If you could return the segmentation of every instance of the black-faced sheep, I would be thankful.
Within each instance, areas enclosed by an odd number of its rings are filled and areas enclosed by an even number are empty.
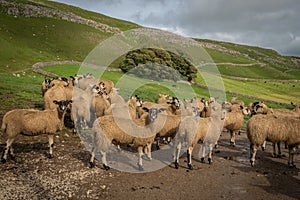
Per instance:
[[[13,147],[12,149],[12,144],[17,136],[21,134],[29,136],[33,136],[41,134],[47,134],[49,138],[49,146],[50,148],[48,157],[51,158],[53,157],[53,138],[54,134],[61,130],[63,126],[64,115],[68,105],[71,102],[62,100],[63,101],[58,101],[54,100],[53,103],[58,105],[56,109],[52,110],[43,110],[43,111],[31,109],[16,109],[8,112],[4,115],[2,125],[2,130],[7,136],[6,148],[5,149],[2,158],[2,162],[5,163],[9,154],[14,159]]]
[[[286,142],[288,146],[289,150],[289,156],[288,167],[295,167],[293,159],[294,149],[296,147],[300,144],[300,118],[282,116],[268,115],[255,115],[248,121],[247,126],[247,136],[250,142],[250,160],[251,166],[254,166],[256,153],[259,146],[261,146],[265,141],[269,141],[273,143]]]

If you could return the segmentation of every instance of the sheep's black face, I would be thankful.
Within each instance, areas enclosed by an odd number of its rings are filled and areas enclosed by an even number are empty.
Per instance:
[[[180,109],[180,102],[178,98],[177,97],[173,97],[171,102],[168,104],[170,104],[176,108],[177,110]]]
[[[48,90],[51,86],[51,81],[52,80],[48,79],[43,80],[45,81],[45,85]]]
[[[68,108],[68,104],[72,102],[70,101],[66,101],[64,100],[58,101],[55,100],[52,102],[58,105],[58,110],[61,112],[65,112],[67,109]]]

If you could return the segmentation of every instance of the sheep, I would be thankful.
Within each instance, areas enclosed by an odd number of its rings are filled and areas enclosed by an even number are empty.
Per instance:
[[[143,106],[141,107],[151,108],[151,107],[159,105],[165,108],[166,108],[166,110],[167,114],[172,115],[181,115],[180,104],[180,100],[176,97],[171,97],[167,102],[167,103],[158,104],[153,102],[143,102]],[[138,117],[140,117],[144,114],[144,110],[142,109],[138,109]]]
[[[50,86],[51,87],[57,86],[61,86],[64,87],[69,85],[69,80],[65,77],[58,77],[58,78],[51,81]]]
[[[62,100],[60,101],[54,100],[53,103],[58,105],[56,109],[50,110],[43,110],[43,111],[31,109],[16,109],[8,112],[4,115],[2,125],[2,130],[7,136],[7,140],[6,145],[1,161],[5,163],[9,154],[13,160],[15,157],[13,151],[12,145],[16,137],[20,134],[29,136],[33,136],[41,134],[47,134],[49,139],[49,153],[48,158],[53,158],[53,135],[58,132],[62,130],[65,112],[70,101],[66,101]]]
[[[42,96],[44,96],[45,92],[51,87],[50,83],[51,85],[51,79],[45,78],[42,84],[41,91],[42,89]]]
[[[167,97],[169,97],[169,95],[163,94],[159,94],[159,98],[157,102],[159,104],[166,104],[167,102]]]
[[[216,143],[220,136],[224,118],[225,118],[225,109],[219,104],[213,101],[212,106],[212,110],[211,117],[206,118],[202,118],[198,116],[194,117],[195,116],[186,116],[181,122],[177,133],[174,140],[174,152],[173,157],[174,155],[175,168],[178,169],[179,165],[178,161],[182,145],[185,141],[187,144],[187,164],[189,169],[193,169],[191,157],[193,149],[198,142],[201,141],[203,142],[200,149],[201,155],[201,162],[204,162],[205,150],[208,146],[209,151],[208,152],[208,161],[210,165],[212,162],[212,153],[213,145]]]
[[[296,117],[300,117],[300,114],[299,105],[295,104],[294,105],[291,101],[291,105],[295,107],[294,108],[293,110],[285,109],[276,109],[268,108],[265,104],[261,103],[258,103],[255,107],[254,115],[255,114],[265,114],[279,116],[287,116]],[[280,158],[282,157],[281,153],[280,142],[275,143],[273,143],[273,157],[277,157]],[[266,141],[265,141],[262,146],[262,150],[264,151],[266,147]],[[277,154],[276,151],[276,145],[277,144]]]
[[[103,84],[103,88],[105,88],[105,92],[108,94],[112,94],[111,93],[114,87],[114,83],[110,80],[104,80],[102,79],[98,81],[100,82],[98,83]]]
[[[101,82],[97,79],[92,75],[90,75],[86,76],[88,75],[84,76],[83,77],[78,79],[78,87],[83,90],[85,90],[92,85],[97,85]]]
[[[45,110],[49,109],[51,110],[56,108],[58,106],[54,103],[54,100],[58,99],[63,100],[67,100],[66,93],[65,95],[64,87],[63,87],[59,85],[56,85],[52,87],[45,92],[43,100],[44,102],[44,108]]]
[[[91,168],[95,166],[94,161],[96,152],[99,151],[102,155],[102,163],[105,170],[109,170],[110,168],[107,163],[106,158],[106,153],[109,149],[112,143],[120,145],[124,144],[127,145],[131,145],[138,149],[138,166],[139,170],[143,170],[142,157],[144,148],[152,144],[154,140],[156,131],[162,128],[164,116],[159,113],[165,110],[164,108],[143,108],[148,113],[145,119],[135,119],[135,120],[120,118],[112,115],[100,117],[95,121],[93,127],[92,141],[93,146],[90,161],[90,166]]]
[[[288,167],[295,167],[293,158],[294,154],[294,148],[300,144],[300,119],[298,118],[285,116],[265,115],[255,115],[248,121],[247,126],[247,136],[249,140],[250,144],[250,161],[252,168],[255,163],[255,158],[258,147],[263,144],[266,140],[273,143],[282,142],[286,142],[288,146],[289,152]]]
[[[250,113],[250,111],[242,106],[238,104],[235,104],[230,107],[227,107],[230,111],[226,113],[226,116],[224,122],[223,128],[227,129],[230,133],[231,138],[230,141],[230,145],[234,147],[235,147],[235,132],[241,129],[244,123],[244,115],[249,115]]]
[[[171,115],[167,114],[166,116],[166,120],[163,127],[162,128],[158,133],[157,131],[156,138],[156,149],[158,150],[161,148],[159,147],[160,141],[159,143],[160,139],[161,139],[169,141],[172,139],[170,138],[174,138],[177,132],[182,118],[180,117],[182,116],[175,115]]]
[[[109,100],[109,97],[106,92],[99,91],[97,95],[95,96],[93,106],[95,107],[91,109],[95,112],[97,118],[105,115],[109,115],[112,114],[111,111],[111,104]]]
[[[245,105],[245,103],[241,100],[239,100],[235,97],[233,97],[230,102],[230,103],[235,104],[237,104],[244,107]]]
[[[87,87],[87,89],[83,90],[79,88],[74,88],[74,94],[72,100],[72,109],[71,111],[74,123],[75,123],[75,127],[79,128],[80,129],[86,129],[91,125],[92,125],[94,120],[96,119],[95,112],[91,112],[93,105],[94,107],[94,102],[95,96],[100,90],[98,86],[96,85],[91,86],[93,87]]]
[[[212,111],[212,107],[211,105],[216,102],[216,98],[210,97],[210,98],[208,101],[204,101],[204,109],[201,111],[200,116],[204,118],[209,117],[210,117]]]

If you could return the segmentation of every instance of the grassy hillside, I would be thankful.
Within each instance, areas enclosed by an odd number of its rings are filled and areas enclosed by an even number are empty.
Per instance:
[[[68,60],[74,60],[83,61],[90,51],[103,40],[113,35],[114,33],[107,31],[104,26],[103,30],[84,24],[63,20],[52,13],[59,9],[61,17],[65,15],[69,17],[66,13],[73,13],[75,16],[94,21],[99,23],[99,26],[103,24],[109,24],[108,26],[122,31],[138,27],[138,25],[128,22],[111,18],[106,16],[84,10],[74,7],[48,1],[30,1],[18,0],[16,1],[8,1],[7,5],[0,4],[0,42],[3,46],[0,50],[0,72],[12,72],[22,70],[26,68],[30,68],[34,63],[41,61]],[[35,17],[38,8],[43,8],[44,13],[40,13],[41,16]],[[33,8],[27,8],[29,4],[36,7]],[[12,12],[12,8],[18,11]],[[74,19],[73,15],[70,19]]]

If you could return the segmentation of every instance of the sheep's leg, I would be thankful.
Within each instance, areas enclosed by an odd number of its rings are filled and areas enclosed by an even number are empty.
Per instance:
[[[231,146],[235,147],[235,132],[231,130],[230,131],[230,137],[231,135],[230,144]]]
[[[296,149],[293,147],[289,147],[289,152],[288,167],[291,168],[295,168],[296,166],[294,163],[294,156]]]
[[[179,167],[179,158],[182,144],[181,143],[180,141],[175,147],[174,149],[174,153],[173,157],[174,155],[175,168],[178,169]]]
[[[11,156],[12,152],[12,151],[9,150],[12,149],[11,146],[15,138],[8,138],[6,144],[5,151],[4,149],[3,155],[1,159],[1,162],[4,163],[6,162],[8,154],[10,154]]]
[[[263,152],[264,150],[265,152],[266,146],[266,142],[265,140],[261,146]]]
[[[102,160],[103,166],[106,171],[110,169],[110,168],[107,163],[106,156],[106,152],[102,151],[101,150]]]
[[[253,144],[251,144],[250,147],[250,161],[252,168],[254,166],[256,153],[257,153],[257,146]]]
[[[143,148],[144,147],[140,146],[138,148],[138,166],[140,171],[143,171],[144,170],[142,162]]]
[[[95,166],[95,149],[94,146],[91,153],[90,162],[89,160],[90,168],[94,168]]]
[[[281,152],[280,141],[279,143],[278,141],[277,146],[278,151],[277,158],[281,158],[282,156]]]
[[[209,144],[209,149],[208,160],[209,164],[212,164],[213,161],[212,160],[213,146],[213,144]]]
[[[49,153],[48,158],[50,159],[54,157],[53,154],[54,141],[53,136],[51,133],[49,136],[48,134],[49,144]]]
[[[151,150],[152,144],[151,143],[147,143],[146,147],[145,148],[146,151],[144,152],[146,153],[149,160],[152,160]]]
[[[187,159],[188,167],[191,171],[193,169],[192,162],[191,163],[192,157],[193,148],[194,147],[190,146],[187,151]]]
[[[200,159],[202,163],[205,163],[205,155],[206,151],[205,148],[206,150],[205,145],[203,142],[201,145],[200,143],[201,146],[200,147],[199,156],[200,154]]]

